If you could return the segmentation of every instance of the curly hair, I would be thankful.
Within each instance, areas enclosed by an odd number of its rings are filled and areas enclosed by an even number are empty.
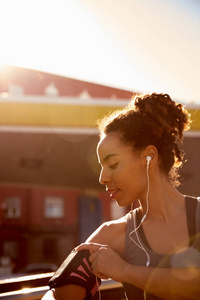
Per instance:
[[[177,103],[171,99],[168,94],[163,94],[151,93],[153,94],[138,95],[130,102],[128,106],[121,110],[116,111],[99,121],[98,125],[100,132],[100,136],[113,132],[119,132],[120,136],[124,143],[132,146],[135,151],[140,151],[144,149],[149,145],[154,145],[157,149],[159,157],[159,166],[162,171],[169,176],[174,185],[179,185],[178,176],[178,170],[183,162],[184,153],[180,148],[180,144],[183,139],[183,131],[189,129],[190,125],[190,116],[188,112],[181,103]]]

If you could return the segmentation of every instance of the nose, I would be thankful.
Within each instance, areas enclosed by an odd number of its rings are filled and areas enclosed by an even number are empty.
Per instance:
[[[99,182],[100,184],[105,185],[110,182],[110,180],[109,176],[102,167],[101,173],[100,171]]]

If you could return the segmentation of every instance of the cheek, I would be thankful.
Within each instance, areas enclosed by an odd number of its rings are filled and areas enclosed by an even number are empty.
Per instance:
[[[132,185],[133,188],[136,188],[142,185],[146,182],[146,174],[144,169],[139,166],[135,166],[135,164],[133,167],[129,166],[129,170],[124,174],[124,178],[126,179],[128,184],[131,185]]]
[[[137,176],[137,172],[134,167],[130,167],[130,163],[127,167],[127,164],[126,166],[122,166],[118,171],[116,174],[116,180],[118,180],[124,187],[124,185],[128,185],[133,184],[134,181],[135,183]]]

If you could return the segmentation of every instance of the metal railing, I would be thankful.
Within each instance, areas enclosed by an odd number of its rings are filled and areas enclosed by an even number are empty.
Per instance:
[[[40,300],[43,296],[48,290],[49,288],[47,285],[48,281],[54,273],[48,273],[44,274],[32,275],[14,278],[2,280],[0,280],[0,300],[22,300],[20,299],[27,300]],[[121,284],[111,280],[103,281],[100,287],[101,300],[125,300],[124,293],[123,289]],[[99,293],[96,293],[93,299],[98,300],[99,298]]]

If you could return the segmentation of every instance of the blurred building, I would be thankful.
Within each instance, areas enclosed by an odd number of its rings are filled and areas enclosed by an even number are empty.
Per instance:
[[[110,200],[103,187],[99,184],[98,179],[100,169],[96,157],[96,146],[98,142],[98,132],[95,122],[106,114],[127,104],[133,96],[133,92],[84,81],[64,77],[52,74],[10,66],[0,68],[0,257],[4,263],[7,256],[14,262],[16,270],[30,263],[41,262],[51,262],[60,264],[73,247],[87,238],[102,222],[119,217],[126,212],[123,208],[119,208]],[[193,122],[190,130],[186,135],[183,147],[187,154],[186,158],[188,162],[184,166],[181,171],[183,179],[183,183],[180,187],[181,192],[195,196],[200,195],[200,162],[198,156],[200,145],[200,111],[198,106],[191,105],[187,107],[192,114]]]
[[[95,150],[98,139],[98,133],[95,122],[106,113],[114,109],[119,105],[124,106],[132,96],[132,92],[83,81],[32,70],[10,66],[0,68],[0,209],[0,256],[5,263],[7,256],[13,260],[17,269],[34,262],[53,262],[58,264],[62,261],[75,245],[82,241],[104,221],[123,214],[110,201],[104,190],[98,182],[99,167],[97,162]]]

